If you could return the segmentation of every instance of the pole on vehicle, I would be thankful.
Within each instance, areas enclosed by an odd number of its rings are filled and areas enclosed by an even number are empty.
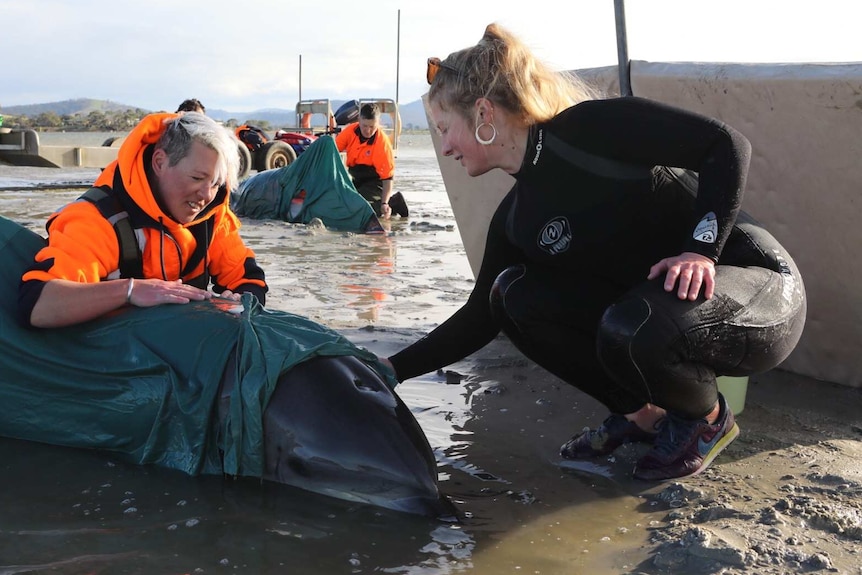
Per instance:
[[[621,96],[633,96],[630,75],[630,61],[628,55],[624,0],[614,0],[618,62],[618,70]]]
[[[302,56],[303,55],[299,54],[299,70],[298,93],[298,102],[302,102]],[[300,127],[300,115],[297,107],[296,113],[295,126]]]
[[[397,32],[396,55],[396,93],[395,98],[396,110],[398,109],[399,101],[400,64],[400,9],[397,10]],[[394,140],[394,149],[398,150],[398,140],[399,136],[397,126],[393,126]]]
[[[396,58],[396,90],[395,101],[397,105],[399,102],[399,93],[400,71],[400,9],[397,10],[397,15]]]

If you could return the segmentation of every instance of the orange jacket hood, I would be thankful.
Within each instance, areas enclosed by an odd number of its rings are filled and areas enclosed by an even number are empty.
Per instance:
[[[144,165],[148,147],[157,143],[166,128],[166,123],[180,115],[175,113],[154,113],[146,116],[126,137],[119,150],[117,160],[109,164],[96,180],[94,186],[113,185],[115,171],[119,168],[124,187],[137,205],[156,221],[160,221],[169,229],[191,226],[215,215],[219,221],[227,209],[230,190],[221,190],[212,203],[200,213],[197,219],[186,224],[180,224],[162,209],[157,200],[147,177],[148,166]]]

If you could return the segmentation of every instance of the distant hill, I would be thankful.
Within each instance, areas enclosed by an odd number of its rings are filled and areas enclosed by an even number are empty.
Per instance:
[[[119,111],[141,109],[137,107],[110,101],[85,98],[79,98],[50,103],[10,106],[4,106],[0,112],[10,116],[22,115],[30,117],[45,113],[53,112],[61,116],[79,114],[86,115],[93,111]]]
[[[52,112],[61,116],[79,114],[86,115],[93,111],[117,111],[142,109],[146,112],[154,111],[127,104],[123,104],[106,100],[81,98],[57,102],[3,107],[0,112],[6,115],[34,117],[44,113]],[[294,109],[267,108],[248,112],[232,112],[225,110],[207,108],[207,115],[219,121],[226,121],[232,118],[242,123],[251,120],[269,122],[271,126],[282,127],[295,126],[296,117]],[[410,103],[399,105],[403,129],[428,129],[428,122],[421,99]],[[331,105],[334,113],[346,100],[332,100]]]
[[[414,129],[418,129],[427,130],[429,127],[424,105],[421,99],[405,104],[399,104],[399,110],[402,120],[402,125],[405,129],[412,125]]]

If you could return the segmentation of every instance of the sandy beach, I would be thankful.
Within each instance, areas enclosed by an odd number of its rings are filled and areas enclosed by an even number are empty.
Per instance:
[[[566,574],[731,574],[862,573],[862,394],[860,390],[814,381],[778,370],[751,378],[745,409],[737,416],[742,435],[701,476],[659,485],[634,481],[630,472],[644,446],[625,446],[609,458],[577,464],[560,460],[558,447],[582,427],[599,423],[606,415],[601,405],[524,358],[502,336],[480,352],[440,371],[404,383],[396,390],[413,411],[435,450],[442,488],[465,516],[459,525],[441,524],[314,498],[264,494],[259,487],[112,464],[98,455],[0,439],[0,573],[243,573]],[[416,340],[455,311],[469,295],[473,280],[429,142],[407,139],[398,155],[398,185],[411,207],[411,218],[392,221],[385,236],[364,236],[278,222],[244,220],[242,234],[268,272],[270,307],[298,313],[341,331],[356,343],[384,357]],[[81,194],[79,186],[96,176],[93,171],[0,167],[0,213],[40,232],[50,211]]]

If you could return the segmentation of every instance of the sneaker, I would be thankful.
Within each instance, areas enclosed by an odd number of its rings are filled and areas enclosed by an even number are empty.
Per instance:
[[[610,454],[624,443],[643,442],[652,443],[656,435],[642,430],[633,422],[618,414],[610,414],[597,429],[584,428],[582,432],[571,439],[561,447],[560,452],[561,456],[566,459],[587,459]]]
[[[653,448],[637,462],[634,473],[635,479],[648,480],[661,480],[686,477],[698,474],[707,468],[717,455],[738,437],[739,431],[732,412],[723,396],[719,393],[719,417],[715,424],[709,424],[705,419],[693,420],[684,419],[669,413],[660,429]]]

